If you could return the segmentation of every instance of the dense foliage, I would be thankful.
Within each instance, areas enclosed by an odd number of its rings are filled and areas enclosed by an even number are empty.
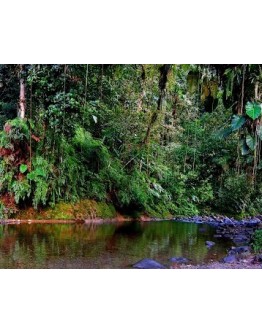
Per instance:
[[[253,214],[259,211],[262,203],[261,186],[262,94],[261,84],[262,72],[260,65],[0,65],[0,72],[0,183],[0,212],[2,217],[12,216],[19,209],[32,206],[36,208],[54,205],[61,201],[73,202],[85,198],[112,203],[120,211],[126,213],[145,213],[151,216],[191,215],[216,211],[234,214]],[[21,103],[21,85],[23,79],[25,83],[26,114],[24,118],[18,113],[19,89]]]
[[[253,239],[252,244],[254,251],[258,253],[261,252],[262,248],[262,230],[260,229],[259,229],[255,231],[252,238]]]

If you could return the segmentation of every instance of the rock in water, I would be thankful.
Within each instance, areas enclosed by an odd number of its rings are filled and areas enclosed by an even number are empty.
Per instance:
[[[250,247],[248,246],[242,246],[238,247],[232,247],[230,251],[227,253],[230,255],[238,255],[243,254],[247,256],[249,256],[251,253]]]
[[[211,241],[206,241],[205,243],[207,247],[211,247],[215,245],[215,242]]]
[[[229,255],[225,257],[224,257],[222,261],[222,262],[227,263],[235,263],[237,260],[235,256],[236,255]]]
[[[257,254],[254,259],[254,261],[258,262],[262,262],[262,254]]]
[[[183,264],[185,264],[189,262],[190,261],[186,258],[182,257],[172,257],[174,258],[170,258],[169,260],[174,263]]]
[[[152,259],[146,258],[138,262],[133,265],[133,268],[140,269],[166,269],[166,267],[158,262]]]

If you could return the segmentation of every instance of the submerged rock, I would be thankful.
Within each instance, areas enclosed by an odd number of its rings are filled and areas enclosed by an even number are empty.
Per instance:
[[[171,262],[181,264],[185,264],[189,262],[190,260],[186,258],[182,257],[173,257],[169,259]]]
[[[208,248],[209,248],[215,245],[215,242],[211,241],[206,241],[205,243]]]
[[[237,259],[235,255],[229,255],[225,257],[222,259],[222,262],[227,263],[234,263],[238,260]]]
[[[140,269],[166,269],[166,267],[158,262],[152,259],[146,258],[138,262],[133,265],[133,268]]]

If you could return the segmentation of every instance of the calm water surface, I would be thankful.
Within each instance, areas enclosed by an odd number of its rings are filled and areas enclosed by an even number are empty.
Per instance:
[[[0,268],[131,268],[134,263],[144,258],[152,258],[170,267],[169,257],[182,256],[191,259],[193,264],[199,264],[215,260],[219,260],[226,255],[226,251],[232,244],[226,240],[213,238],[215,231],[210,225],[178,222],[172,221],[163,221],[159,222],[136,222],[121,224],[34,224],[8,225],[0,225]],[[205,245],[206,240],[216,241],[216,245],[209,250]]]

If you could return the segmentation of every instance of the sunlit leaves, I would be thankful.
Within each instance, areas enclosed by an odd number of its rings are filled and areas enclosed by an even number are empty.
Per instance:
[[[246,107],[246,114],[253,120],[254,120],[261,116],[262,112],[261,107],[261,105],[255,102],[247,102]]]
[[[21,173],[25,173],[26,172],[28,168],[27,165],[23,164],[21,164],[20,167],[20,169],[19,169]]]
[[[246,143],[250,150],[251,148],[252,152],[254,150],[256,145],[256,141],[255,140],[253,136],[252,138],[252,136],[248,134],[246,137]]]

